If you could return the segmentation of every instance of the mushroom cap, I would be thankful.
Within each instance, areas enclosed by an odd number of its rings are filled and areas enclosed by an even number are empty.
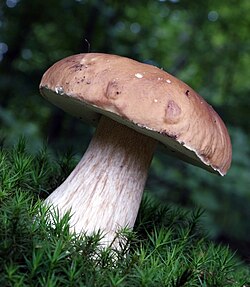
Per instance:
[[[129,58],[113,55],[98,53],[88,53],[70,56],[57,62],[44,73],[40,85],[40,92],[48,100],[65,111],[83,120],[91,122],[96,125],[102,114],[132,128],[141,133],[154,138],[167,147],[166,151],[170,154],[177,156],[183,160],[207,170],[224,176],[231,165],[232,151],[230,139],[226,128],[222,120],[210,105],[191,88],[186,84],[168,73],[154,66],[138,62]]]

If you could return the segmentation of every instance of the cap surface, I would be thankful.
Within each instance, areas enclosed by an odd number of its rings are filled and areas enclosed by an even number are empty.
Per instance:
[[[40,90],[42,95],[51,102],[71,114],[81,119],[90,121],[97,122],[101,114],[105,115],[138,131],[154,138],[166,146],[169,153],[177,156],[186,161],[210,171],[224,175],[230,167],[232,154],[231,142],[225,125],[213,108],[190,87],[170,74],[154,66],[141,63],[131,59],[120,56],[96,53],[74,55],[63,59],[56,63],[45,72],[40,84]]]

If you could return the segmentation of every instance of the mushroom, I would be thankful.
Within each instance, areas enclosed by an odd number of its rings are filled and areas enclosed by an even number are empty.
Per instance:
[[[162,144],[168,153],[192,164],[219,175],[225,175],[230,166],[232,154],[230,138],[223,122],[213,108],[190,87],[178,79],[159,68],[124,57],[98,53],[87,53],[74,55],[61,60],[48,69],[43,76],[40,85],[40,91],[43,97],[62,109],[82,120],[87,121],[98,127],[83,157],[69,176],[44,202],[57,208],[60,216],[70,210],[72,215],[70,219],[71,229],[78,233],[84,232],[91,234],[100,230],[104,235],[101,242],[104,246],[109,246],[114,240],[119,229],[126,227],[132,229],[136,219],[152,157],[158,142]]]

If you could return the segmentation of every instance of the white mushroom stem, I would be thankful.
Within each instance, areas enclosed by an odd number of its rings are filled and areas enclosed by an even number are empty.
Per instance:
[[[103,116],[100,120],[98,127],[92,140],[86,152],[78,164],[69,176],[46,200],[46,202],[58,208],[60,215],[70,210],[72,215],[70,222],[71,228],[78,233],[83,232],[90,234],[99,230],[103,233],[104,237],[101,242],[107,247],[113,240],[117,231],[122,228],[127,227],[132,229],[136,219],[147,177],[148,170],[157,142],[153,139],[139,133],[129,128]]]

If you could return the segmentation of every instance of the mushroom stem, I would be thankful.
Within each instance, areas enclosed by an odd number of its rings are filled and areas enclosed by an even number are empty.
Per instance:
[[[69,176],[46,200],[46,202],[58,208],[60,215],[70,210],[72,215],[70,221],[71,229],[78,233],[83,232],[90,234],[99,230],[105,235],[101,241],[104,246],[108,246],[114,239],[117,231],[122,228],[127,227],[132,229],[136,219],[147,177],[148,170],[157,141],[103,116],[100,120],[94,136],[90,143],[88,148],[81,160]]]

